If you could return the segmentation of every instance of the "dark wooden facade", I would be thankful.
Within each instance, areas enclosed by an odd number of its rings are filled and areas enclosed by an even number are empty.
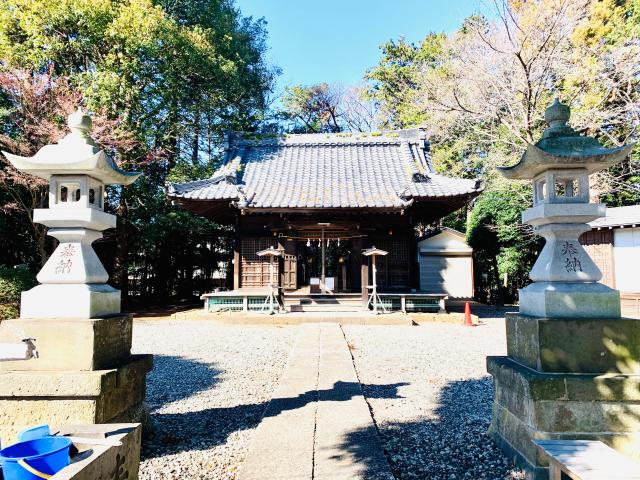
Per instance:
[[[417,287],[418,267],[416,258],[414,228],[411,216],[398,213],[370,213],[356,215],[330,214],[301,215],[296,213],[284,214],[246,214],[237,216],[236,230],[237,234],[233,258],[233,289],[269,286],[269,261],[256,256],[256,252],[271,246],[279,249],[284,253],[277,266],[280,284],[286,292],[301,288],[299,280],[299,252],[305,242],[318,242],[322,237],[335,243],[339,239],[349,246],[348,260],[344,266],[346,271],[348,291],[366,291],[366,287],[370,284],[369,259],[361,255],[362,251],[372,246],[387,250],[389,255],[379,258],[377,264],[378,272],[377,281],[382,290],[406,290]],[[338,279],[342,290],[346,287]]]

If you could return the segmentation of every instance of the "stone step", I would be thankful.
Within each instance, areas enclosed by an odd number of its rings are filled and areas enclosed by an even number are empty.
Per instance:
[[[360,297],[356,299],[337,300],[329,299],[302,299],[296,302],[289,302],[290,305],[296,304],[303,305],[362,305],[362,300]]]
[[[361,307],[362,303],[362,298],[360,294],[356,294],[354,295],[349,295],[333,296],[329,295],[299,296],[292,298],[285,295],[284,302],[284,306],[295,306],[300,305],[305,306],[342,306]]]
[[[355,305],[347,305],[325,304],[304,304],[290,305],[288,306],[291,312],[359,312],[363,311],[362,303]]]

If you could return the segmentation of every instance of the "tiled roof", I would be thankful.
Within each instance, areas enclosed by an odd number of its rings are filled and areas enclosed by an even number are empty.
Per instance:
[[[607,207],[606,212],[606,216],[595,220],[588,224],[593,228],[614,227],[636,225],[640,226],[640,205],[634,205],[636,206],[616,207]]]
[[[442,176],[433,173],[430,158],[425,147],[424,134],[419,130],[408,130],[378,135],[348,134],[311,134],[258,138],[235,133],[228,138],[225,162],[209,179],[169,185],[169,196],[177,199],[234,201],[239,208],[405,208],[415,200],[478,194],[480,190],[479,182]]]

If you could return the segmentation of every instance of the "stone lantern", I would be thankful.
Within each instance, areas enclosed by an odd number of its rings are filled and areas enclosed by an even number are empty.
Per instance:
[[[0,391],[0,435],[4,443],[14,441],[16,432],[31,426],[44,423],[56,427],[66,424],[84,424],[140,421],[148,417],[144,401],[146,374],[152,367],[152,355],[131,355],[132,335],[132,315],[120,313],[120,292],[106,284],[108,275],[91,246],[92,242],[102,237],[102,231],[116,226],[116,216],[104,212],[104,190],[106,185],[129,185],[141,174],[122,171],[91,138],[91,118],[80,110],[69,116],[68,123],[71,132],[56,144],[46,146],[29,158],[3,153],[16,168],[49,181],[49,208],[34,210],[34,221],[49,227],[48,234],[58,239],[60,243],[37,277],[41,284],[22,294],[20,318],[0,321],[0,343],[15,344],[28,339],[35,355],[28,355],[24,358],[0,362],[0,372],[3,387]]]
[[[92,118],[79,110],[69,116],[68,123],[71,132],[56,144],[45,146],[32,157],[22,157],[3,152],[16,169],[49,181],[49,208],[34,210],[34,221],[49,227],[48,234],[58,239],[60,243],[36,278],[42,284],[22,294],[21,318],[80,317],[88,318],[120,313],[120,292],[107,284],[108,275],[90,244],[102,237],[102,231],[116,226],[116,216],[104,212],[104,191],[106,185],[130,185],[141,174],[126,172],[118,168],[115,163],[90,137]]]
[[[619,292],[598,282],[603,275],[578,240],[581,234],[590,230],[589,222],[605,215],[605,205],[589,203],[589,175],[614,165],[629,155],[633,145],[610,149],[603,148],[595,139],[578,135],[567,123],[570,115],[569,108],[557,100],[546,110],[545,119],[549,126],[544,132],[540,141],[529,146],[519,163],[511,167],[498,167],[499,171],[507,178],[532,180],[534,189],[534,206],[523,212],[522,221],[533,226],[535,232],[545,238],[546,243],[529,276],[534,283],[520,291],[520,313],[526,315],[560,318],[567,317],[620,317],[620,305]]]
[[[534,282],[519,292],[520,313],[506,313],[507,357],[487,357],[487,368],[494,381],[493,417],[489,433],[510,457],[527,470],[527,478],[536,479],[548,478],[548,460],[534,442],[541,439],[564,440],[599,439],[631,457],[640,458],[640,391],[637,386],[640,370],[640,319],[621,318],[619,292],[600,283],[601,273],[579,242],[579,235],[591,229],[587,223],[605,215],[605,205],[589,203],[589,175],[622,161],[631,152],[633,144],[609,150],[592,138],[578,135],[568,124],[570,109],[556,100],[546,111],[545,118],[548,126],[539,142],[529,146],[518,164],[498,169],[506,178],[533,180],[534,205],[522,213],[523,222],[533,226],[535,232],[547,241],[529,276]]]

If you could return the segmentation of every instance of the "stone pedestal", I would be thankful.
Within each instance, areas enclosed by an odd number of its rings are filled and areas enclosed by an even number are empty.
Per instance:
[[[21,318],[56,318],[93,318],[120,313],[121,292],[107,284],[42,284],[21,293]]]
[[[144,404],[146,374],[152,369],[152,355],[130,355],[131,344],[132,318],[128,315],[118,315],[113,317],[94,319],[23,319],[0,322],[0,341],[18,341],[22,338],[33,337],[39,358],[0,363],[0,437],[5,445],[14,441],[17,432],[26,427],[41,423],[47,423],[54,427],[71,423],[83,424],[122,422],[138,422],[146,420],[146,408]]]
[[[76,440],[73,444],[78,453],[72,457],[71,464],[53,476],[51,480],[94,480],[98,479],[121,480],[134,480],[138,478],[142,429],[140,424],[132,423],[125,423],[121,424],[79,425],[64,426],[59,430],[61,435],[101,440],[105,439],[122,443],[118,446],[97,445],[92,443],[81,443]]]
[[[488,357],[487,367],[494,380],[493,418],[489,433],[502,448],[527,470],[527,478],[536,480],[548,478],[547,463],[533,443],[532,439],[596,439],[635,459],[640,458],[640,320],[623,318],[611,319],[557,319],[533,317],[518,314],[506,314],[508,357]]]
[[[621,314],[620,297],[619,291],[602,284],[594,282],[588,283],[553,282],[537,282],[519,290],[520,308],[520,313],[524,315],[551,318],[620,318]]]

